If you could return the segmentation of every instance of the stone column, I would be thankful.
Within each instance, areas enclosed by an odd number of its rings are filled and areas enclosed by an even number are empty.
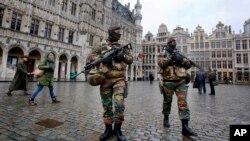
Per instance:
[[[4,79],[6,77],[6,73],[7,63],[8,53],[7,49],[4,49],[3,47],[2,61],[2,72],[0,77]]]
[[[55,65],[54,78],[58,79],[58,75],[59,63],[59,57],[58,55],[55,59]]]
[[[66,79],[68,79],[69,81],[70,77],[70,73],[71,69],[70,71],[71,62],[70,58],[68,58],[67,64],[66,68],[67,67],[66,71],[67,69],[66,74]]]
[[[4,11],[3,19],[2,23],[2,27],[9,28],[10,26],[12,15],[12,10],[8,8],[5,8]]]

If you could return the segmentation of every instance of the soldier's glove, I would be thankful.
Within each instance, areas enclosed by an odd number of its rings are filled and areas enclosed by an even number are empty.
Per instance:
[[[183,57],[175,53],[171,54],[171,59],[174,63],[178,64],[182,64],[181,63],[183,59]]]
[[[118,54],[113,57],[113,60],[116,62],[126,61],[127,59],[127,55],[122,52],[119,52]]]

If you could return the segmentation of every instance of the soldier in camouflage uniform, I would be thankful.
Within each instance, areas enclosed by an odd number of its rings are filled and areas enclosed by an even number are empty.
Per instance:
[[[106,129],[104,133],[100,137],[100,141],[104,141],[110,138],[111,136],[116,135],[119,141],[126,141],[125,137],[121,131],[121,126],[124,120],[124,108],[125,110],[124,102],[125,80],[125,73],[127,65],[132,63],[133,59],[130,53],[130,49],[127,48],[117,54],[112,58],[104,61],[98,68],[98,71],[104,75],[106,79],[102,83],[100,87],[100,94],[104,111],[103,117]],[[96,46],[94,50],[88,55],[87,62],[91,62],[95,60],[99,56],[103,54],[107,51],[111,49],[115,46],[122,46],[118,42],[121,36],[120,31],[120,26],[114,26],[110,27],[108,31],[109,35],[106,41],[107,45]],[[112,124],[115,123],[113,132],[112,129]],[[115,108],[113,112],[113,102]]]
[[[174,53],[173,51],[176,50],[176,43],[175,39],[171,37],[168,41],[167,44],[167,49],[166,54],[160,56],[158,61],[158,65],[159,65],[162,71],[161,73],[162,77],[162,82],[164,93],[163,91],[164,99],[163,106],[163,110],[162,112],[164,116],[164,120],[163,121],[164,127],[170,127],[169,120],[169,115],[171,110],[172,96],[175,92],[177,96],[178,102],[179,118],[181,119],[182,123],[182,134],[185,136],[196,136],[197,134],[192,131],[188,126],[188,122],[190,119],[190,113],[187,102],[187,88],[185,82],[186,81],[188,76],[187,71],[191,66],[190,62],[186,59]]]

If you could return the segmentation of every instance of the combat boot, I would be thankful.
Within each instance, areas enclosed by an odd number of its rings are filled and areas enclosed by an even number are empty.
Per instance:
[[[52,97],[52,103],[60,103],[60,101],[55,98],[57,97]]]
[[[8,96],[12,96],[11,92],[13,91],[9,91],[6,93]]]
[[[182,135],[185,136],[197,136],[197,134],[191,130],[188,126],[188,121],[189,120],[185,119],[180,120],[182,121]]]
[[[169,121],[169,117],[170,116],[166,115],[165,114],[163,122],[163,126],[166,128],[169,128],[170,126]]]
[[[126,141],[126,139],[124,135],[122,134],[121,127],[122,124],[120,122],[119,124],[115,123],[115,125],[114,129],[113,134],[117,136],[117,140],[120,141]]]
[[[105,128],[106,128],[104,132],[100,137],[99,140],[101,141],[105,141],[109,139],[109,138],[113,136],[112,128],[112,124],[105,124]]]

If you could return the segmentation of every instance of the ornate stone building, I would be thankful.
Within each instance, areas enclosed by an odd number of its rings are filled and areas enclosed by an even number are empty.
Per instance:
[[[167,39],[171,36],[175,37],[177,42],[177,49],[184,55],[185,55],[200,66],[207,72],[210,68],[217,71],[217,80],[223,81],[232,80],[233,83],[250,83],[250,29],[250,20],[247,20],[244,25],[244,32],[239,34],[234,34],[231,30],[231,26],[227,26],[220,22],[216,25],[216,27],[209,36],[202,28],[202,27],[198,25],[193,33],[189,34],[187,30],[185,32],[183,28],[178,26],[174,29],[172,33],[169,33],[165,24],[160,24],[158,32],[155,38],[152,33],[148,32],[144,37],[142,44],[142,50],[144,55],[143,62],[143,70],[144,78],[147,78],[149,73],[153,73],[154,76],[158,76],[159,68],[157,64],[158,57],[159,53],[163,53],[163,49],[167,42]],[[190,70],[193,76],[198,69],[193,66]]]
[[[104,41],[107,37],[107,28],[111,25],[121,25],[123,34],[121,41],[123,44],[132,43],[134,56],[140,51],[140,47],[142,35],[142,29],[141,22],[142,18],[141,11],[142,7],[139,0],[132,11],[130,11],[130,4],[124,6],[116,0],[0,0],[0,53],[1,79],[5,79],[12,78],[16,68],[16,65],[22,55],[29,55],[31,59],[27,71],[32,72],[39,63],[47,50],[52,50],[56,55],[56,65],[55,78],[60,79],[70,79],[70,72],[80,72],[85,64],[86,56],[94,46]],[[128,73],[130,78],[140,77],[142,74],[142,63],[140,60],[136,60],[129,68]],[[80,75],[77,79],[84,79],[84,75]]]
[[[246,83],[250,84],[250,45],[250,19],[244,22],[244,32],[239,34],[236,34],[234,37],[234,45],[233,52],[234,66],[234,75],[235,73],[234,82],[237,83]]]
[[[212,33],[209,37],[210,51],[209,49],[210,55],[210,60],[209,58],[211,68],[216,70],[217,72],[218,80],[222,80],[221,81],[225,80],[229,78],[233,79],[234,66],[233,65],[233,40],[233,35],[231,31],[231,26],[226,26],[221,22],[220,22],[216,25],[216,29],[212,31]]]

